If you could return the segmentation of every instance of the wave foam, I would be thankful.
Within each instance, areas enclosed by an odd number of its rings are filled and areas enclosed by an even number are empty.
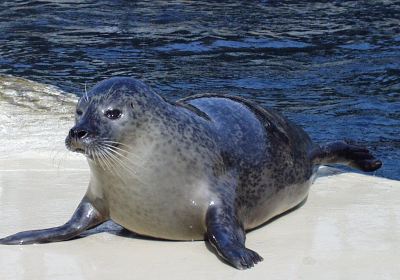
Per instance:
[[[31,152],[58,152],[65,151],[64,142],[65,137],[69,129],[73,123],[74,110],[78,97],[63,91],[54,86],[43,84],[22,78],[6,75],[0,75],[0,106],[1,110],[0,119],[0,157],[3,158],[11,155],[19,155]]]

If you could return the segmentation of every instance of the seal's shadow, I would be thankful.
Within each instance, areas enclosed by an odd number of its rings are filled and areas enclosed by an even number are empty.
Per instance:
[[[98,226],[91,229],[85,231],[75,238],[72,239],[78,239],[92,235],[102,233],[106,233],[127,238],[142,239],[146,240],[167,241],[171,241],[152,237],[146,236],[141,235],[128,230],[121,226],[111,220],[109,220]]]

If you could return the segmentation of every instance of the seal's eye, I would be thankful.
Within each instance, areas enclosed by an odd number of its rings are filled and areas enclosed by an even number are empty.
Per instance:
[[[113,120],[117,119],[121,117],[122,113],[120,110],[116,109],[111,109],[113,110],[108,110],[105,112],[105,116],[110,119]]]
[[[77,108],[76,113],[77,115],[81,116],[83,114],[82,110],[78,109]]]

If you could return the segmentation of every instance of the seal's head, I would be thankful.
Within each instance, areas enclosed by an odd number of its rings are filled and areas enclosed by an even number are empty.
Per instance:
[[[68,149],[72,151],[82,153],[91,159],[106,157],[108,153],[119,153],[127,138],[131,139],[135,136],[135,132],[142,126],[161,111],[165,101],[150,88],[141,82],[132,78],[120,77],[115,77],[101,82],[96,85],[80,99],[76,107],[75,122],[75,126],[70,130],[65,142]]]

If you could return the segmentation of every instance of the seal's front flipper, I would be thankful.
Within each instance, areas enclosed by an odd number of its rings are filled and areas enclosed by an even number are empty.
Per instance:
[[[67,223],[61,226],[47,229],[27,231],[22,232],[0,239],[0,244],[11,245],[20,245],[38,243],[44,243],[61,241],[70,239],[77,236],[84,231],[101,223],[106,220],[92,204],[85,198],[81,202],[71,218]]]
[[[324,146],[315,148],[310,154],[311,161],[315,164],[335,164],[335,163],[348,165],[349,166],[366,172],[370,172],[374,171],[378,169],[382,166],[382,162],[374,157],[369,150],[363,147],[351,144],[344,141],[340,141],[336,142],[330,143]]]
[[[241,269],[245,269],[253,267],[254,265],[263,260],[263,258],[253,251],[245,247],[245,233],[243,229],[232,215],[226,214],[230,212],[212,205],[208,210],[206,215],[207,237],[210,242],[217,251],[220,256],[230,264],[236,268]]]

